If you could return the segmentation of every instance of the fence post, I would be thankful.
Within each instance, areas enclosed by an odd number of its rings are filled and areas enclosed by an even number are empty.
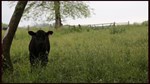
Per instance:
[[[79,23],[78,27],[81,28],[81,25]]]
[[[113,26],[115,26],[115,22],[114,21]]]
[[[128,22],[128,27],[129,25],[129,20]]]

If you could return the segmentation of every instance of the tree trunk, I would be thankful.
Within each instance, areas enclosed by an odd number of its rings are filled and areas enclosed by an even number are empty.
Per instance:
[[[2,40],[1,42],[2,34],[2,27],[1,25],[0,34],[0,51],[2,51]],[[0,52],[0,63],[1,61],[0,66],[2,67],[2,52]],[[0,83],[2,83],[2,76],[0,76]],[[2,74],[2,68],[1,68],[0,67],[0,74]]]
[[[55,15],[55,27],[56,29],[61,27],[62,25],[61,21],[60,8],[60,1],[54,1],[54,5]]]
[[[8,70],[12,72],[13,72],[13,67],[10,57],[10,50],[13,39],[19,23],[22,16],[24,10],[27,3],[27,1],[18,1],[17,6],[16,4],[15,10],[12,17],[11,18],[10,22],[9,23],[9,27],[5,36],[3,40],[3,71]]]

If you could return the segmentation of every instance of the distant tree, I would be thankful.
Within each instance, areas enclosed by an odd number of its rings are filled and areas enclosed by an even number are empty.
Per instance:
[[[39,21],[44,20],[43,22],[49,21],[48,22],[56,20],[55,21],[55,28],[58,28],[62,26],[62,21],[65,20],[65,19],[70,17],[74,19],[79,18],[85,17],[83,18],[85,18],[90,16],[91,14],[92,8],[89,7],[85,2],[81,1],[29,1],[24,13],[24,19],[27,20],[31,19],[35,21]],[[38,17],[40,18],[37,18]]]
[[[148,26],[148,21],[144,21],[143,20],[142,25]]]
[[[2,22],[2,27],[7,27],[8,25],[9,24],[3,23]]]
[[[3,70],[7,70],[13,72],[13,67],[10,57],[10,50],[13,39],[19,23],[24,11],[25,7],[27,3],[27,1],[18,1],[17,6],[16,4],[15,10],[13,14],[9,23],[9,27],[5,36],[4,37],[2,45],[3,43]]]
[[[7,30],[8,26],[8,24],[4,23],[2,23],[2,30]]]

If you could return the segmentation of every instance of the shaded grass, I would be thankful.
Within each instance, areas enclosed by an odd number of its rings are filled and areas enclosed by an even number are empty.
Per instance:
[[[28,34],[26,30],[20,29],[16,32],[16,36],[13,42],[11,50],[11,57],[14,67],[14,74],[10,75],[6,73],[8,72],[3,73],[3,82],[12,82],[27,83],[25,82],[32,83],[41,83],[45,82],[62,83],[85,83],[83,82],[90,83],[117,83],[128,83],[126,82],[135,83],[148,83],[148,26],[120,26],[116,29],[100,29],[96,30],[90,29],[84,29],[80,31],[74,31],[66,29],[54,30],[54,34],[50,38],[51,46],[51,50],[49,56],[49,62],[47,68],[42,70],[40,69],[35,70],[35,72],[31,74],[30,69],[28,45],[31,38]],[[117,30],[120,33],[116,33]],[[124,28],[122,29],[119,28]],[[43,29],[46,30],[48,29]]]

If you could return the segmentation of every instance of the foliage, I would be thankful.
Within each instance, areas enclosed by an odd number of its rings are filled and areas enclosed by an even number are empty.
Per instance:
[[[33,19],[33,21],[40,21],[42,20],[46,22],[53,21],[55,20],[54,2],[52,1],[29,1],[25,11],[24,14],[24,19],[29,20],[29,19]],[[81,1],[60,1],[60,9],[61,19],[64,20],[69,17],[73,18],[73,19],[85,17],[85,18],[90,16],[91,15],[91,11],[94,10],[88,6],[85,2]]]
[[[53,30],[54,34],[50,37],[51,47],[51,51],[49,55],[49,62],[47,68],[43,70],[37,68],[34,73],[30,73],[29,53],[28,48],[29,42],[31,38],[25,29],[18,29],[16,33],[16,37],[13,42],[11,51],[12,57],[11,57],[14,67],[14,74],[10,75],[3,73],[3,82],[8,83],[14,82],[23,83],[50,83],[48,82],[57,83],[85,83],[83,82],[90,83],[148,83],[148,26],[136,26],[128,26],[124,27],[120,26],[115,27],[118,31],[120,27],[121,28],[125,28],[125,32],[111,34],[110,31],[114,31],[111,28],[94,30],[89,28],[90,29],[82,28],[79,33],[75,30],[64,29],[57,30]],[[45,31],[49,30],[48,28],[44,28]],[[35,31],[38,29],[34,28],[33,31]]]
[[[142,25],[148,26],[148,21],[144,21],[143,20]]]
[[[65,18],[72,17],[73,19],[80,18],[84,17],[85,18],[90,16],[92,12],[93,9],[89,7],[86,3],[87,2],[81,1],[69,1],[65,2],[67,1],[62,1],[61,4],[61,13],[63,18]]]

